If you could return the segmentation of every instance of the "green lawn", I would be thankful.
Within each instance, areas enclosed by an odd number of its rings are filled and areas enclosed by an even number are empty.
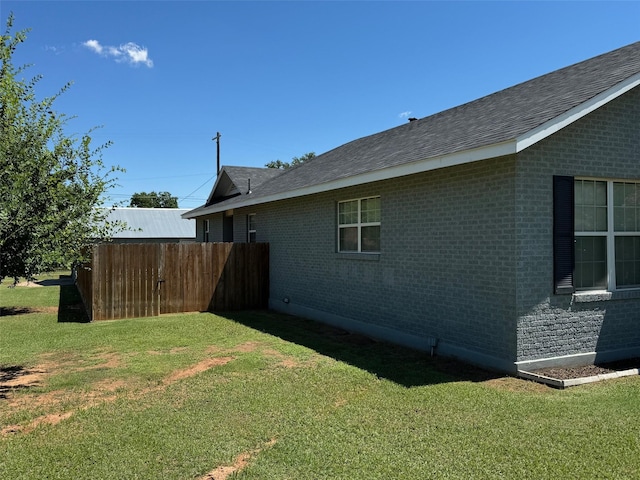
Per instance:
[[[546,479],[582,478],[605,479],[637,478],[640,467],[640,377],[631,377],[561,390],[477,370],[461,364],[434,359],[420,353],[375,342],[300,319],[264,312],[254,312],[221,316],[206,313],[87,323],[74,307],[78,299],[72,288],[55,286],[9,288],[0,284],[0,475],[2,479],[319,479],[418,479],[467,478]]]

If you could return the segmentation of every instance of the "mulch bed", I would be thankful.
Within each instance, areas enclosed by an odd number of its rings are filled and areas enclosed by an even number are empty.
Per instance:
[[[640,368],[640,357],[601,364],[573,367],[553,367],[536,370],[531,372],[540,375],[560,380],[566,380],[593,376],[627,370],[635,368]]]

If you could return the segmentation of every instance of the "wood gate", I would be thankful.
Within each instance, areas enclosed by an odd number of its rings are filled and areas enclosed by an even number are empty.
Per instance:
[[[101,244],[93,247],[91,264],[77,271],[77,284],[91,320],[96,320],[156,316],[160,314],[196,311],[221,311],[257,308],[266,308],[269,294],[269,245],[264,243],[237,244],[233,243],[165,243],[161,244]]]

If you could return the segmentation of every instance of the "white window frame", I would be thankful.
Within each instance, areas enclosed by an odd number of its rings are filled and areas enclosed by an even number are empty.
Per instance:
[[[381,250],[373,251],[362,251],[362,228],[365,227],[376,226],[381,227],[381,222],[362,222],[362,201],[372,199],[380,199],[379,195],[374,195],[365,197],[342,200],[337,203],[336,208],[337,237],[336,242],[338,253],[349,253],[372,254],[379,254]],[[353,228],[357,228],[357,250],[341,250],[340,239],[340,235],[341,229],[349,228]],[[358,220],[356,223],[342,224],[340,222],[340,205],[346,203],[353,202],[357,201],[358,208],[357,215]]]
[[[629,236],[640,236],[640,230],[615,232],[614,203],[614,183],[630,183],[640,185],[640,180],[575,177],[575,181],[586,180],[586,181],[605,182],[607,191],[607,231],[574,231],[574,237],[593,237],[598,236],[606,238],[607,283],[606,290],[595,288],[583,288],[576,291],[583,292],[606,291],[610,292],[615,291],[619,291],[640,290],[640,287],[624,287],[618,288],[616,282],[615,249],[615,241],[616,237]]]
[[[247,215],[247,242],[250,243],[255,243],[257,240],[257,232],[255,220],[256,218],[256,213],[252,213]],[[254,235],[254,239],[252,242],[251,237],[252,232]],[[252,228],[251,230],[252,222],[254,227],[253,230]],[[253,223],[252,221],[253,218]]]
[[[203,228],[204,232],[203,233],[203,237],[204,243],[208,243],[209,242],[210,232],[210,221],[209,219],[205,219],[203,223],[204,223]]]

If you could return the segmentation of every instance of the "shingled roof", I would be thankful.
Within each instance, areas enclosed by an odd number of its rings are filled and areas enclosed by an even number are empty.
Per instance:
[[[247,195],[250,189],[256,188],[266,181],[280,175],[283,171],[279,169],[269,168],[250,167],[228,166],[223,166],[218,175],[216,181],[205,206],[220,202],[239,195]]]
[[[448,110],[372,135],[355,140],[316,157],[298,166],[291,168],[253,188],[251,194],[200,207],[184,216],[190,218],[231,208],[258,204],[356,185],[519,152],[559,130],[630,90],[640,85],[640,41],[613,51],[555,71]]]

